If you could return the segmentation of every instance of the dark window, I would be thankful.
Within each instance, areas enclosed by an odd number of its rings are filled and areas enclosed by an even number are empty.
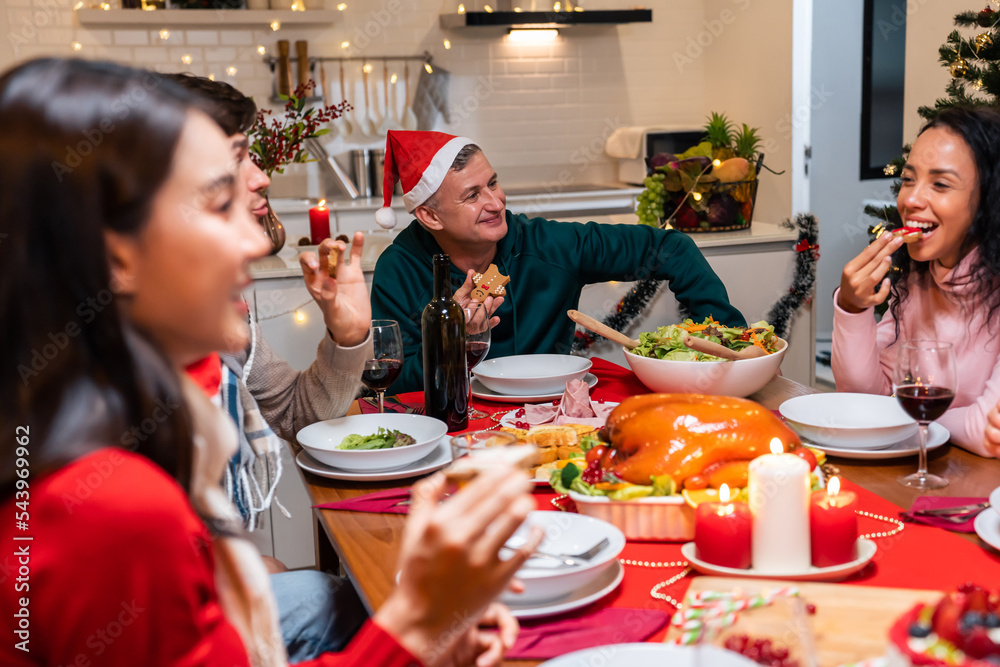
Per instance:
[[[903,142],[906,19],[907,0],[865,0],[864,20],[860,164],[860,179],[893,178],[883,172],[886,164],[901,154]]]

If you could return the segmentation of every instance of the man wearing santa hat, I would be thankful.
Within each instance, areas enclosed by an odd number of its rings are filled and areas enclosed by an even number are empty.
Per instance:
[[[395,214],[389,207],[395,183],[401,181],[406,209],[415,218],[380,256],[375,269],[371,300],[373,319],[397,319],[403,336],[405,362],[392,390],[398,392],[420,390],[423,386],[420,319],[423,309],[433,296],[432,256],[442,252],[450,256],[455,297],[460,303],[470,298],[473,273],[485,273],[491,263],[510,279],[505,295],[488,301],[496,320],[489,357],[539,353],[569,353],[575,328],[565,311],[577,308],[583,285],[615,280],[630,281],[651,278],[666,280],[679,303],[697,322],[710,315],[727,326],[745,326],[744,316],[730,304],[725,287],[690,238],[683,233],[640,225],[557,222],[509,212],[497,175],[481,150],[472,140],[437,132],[389,131],[385,146],[384,207],[376,213],[376,222],[385,229],[396,226]]]

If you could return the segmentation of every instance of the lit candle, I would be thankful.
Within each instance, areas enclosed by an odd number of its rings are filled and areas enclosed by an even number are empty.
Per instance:
[[[840,490],[840,479],[833,476],[828,482],[826,490],[819,490],[812,494],[809,517],[810,523],[812,564],[817,567],[828,567],[842,564],[854,560],[858,530],[857,517],[855,512],[856,496],[853,492]]]
[[[749,464],[749,505],[753,517],[752,540],[752,563],[754,569],[767,574],[780,574],[806,571],[810,566],[809,505],[809,464],[800,457],[784,452],[784,446],[777,437],[770,442],[771,453],[756,458]]]
[[[697,506],[694,541],[699,559],[708,563],[725,567],[747,569],[751,564],[751,529],[752,521],[750,511],[744,502],[730,502],[730,491],[728,485],[722,484],[719,493],[720,503],[701,503]]]
[[[318,245],[325,239],[330,237],[330,228],[329,209],[325,206],[326,202],[325,199],[319,202],[317,206],[310,208],[308,212],[309,216],[310,230],[310,241],[312,245]]]

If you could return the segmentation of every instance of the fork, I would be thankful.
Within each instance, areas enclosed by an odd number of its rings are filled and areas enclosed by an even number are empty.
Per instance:
[[[584,564],[592,559],[611,543],[608,538],[603,538],[602,540],[588,549],[578,554],[553,554],[539,550],[535,550],[529,558],[543,558],[557,560],[566,565],[579,565]],[[504,544],[504,548],[514,550],[515,548]]]

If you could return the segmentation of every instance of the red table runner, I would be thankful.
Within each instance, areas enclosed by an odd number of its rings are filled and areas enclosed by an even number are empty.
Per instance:
[[[872,562],[864,569],[844,581],[845,585],[859,585],[950,590],[970,580],[990,587],[1000,579],[1000,557],[964,539],[939,528],[908,523],[901,533],[887,538],[874,538],[877,550]],[[680,573],[678,568],[667,569],[626,566],[626,575],[620,587],[606,598],[577,613],[583,615],[605,607],[658,609],[673,611],[668,603],[651,597],[650,592],[653,586]],[[631,395],[649,393],[630,370],[599,358],[594,358],[591,370],[600,380],[591,392],[594,398],[618,402]],[[679,543],[629,541],[620,557],[624,559],[662,562],[683,560]],[[858,493],[858,509],[893,518],[898,517],[902,508],[844,479],[844,487]],[[894,525],[860,516],[859,527],[862,533],[889,532]],[[491,414],[506,409],[514,409],[521,405],[473,399],[474,406]],[[662,591],[678,600],[682,599],[695,572]],[[556,496],[550,489],[534,493],[540,509],[553,509],[550,500]],[[400,401],[422,402],[422,391],[399,395]],[[489,419],[470,422],[470,431],[494,425]],[[662,640],[665,630],[654,635],[653,641]]]

